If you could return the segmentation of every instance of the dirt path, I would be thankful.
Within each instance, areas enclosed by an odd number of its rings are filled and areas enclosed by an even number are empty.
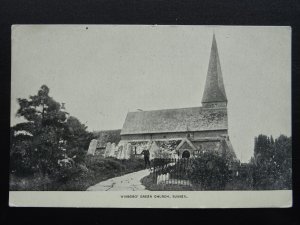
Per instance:
[[[115,177],[99,183],[95,185],[88,188],[87,191],[147,191],[140,181],[142,178],[150,174],[150,173],[149,169],[145,169],[140,171],[127,174],[119,177]]]

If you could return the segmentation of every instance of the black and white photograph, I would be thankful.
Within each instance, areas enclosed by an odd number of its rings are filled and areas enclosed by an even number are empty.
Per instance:
[[[203,207],[203,201],[194,202],[194,196],[226,195],[235,196],[240,194],[252,199],[254,195],[261,193],[272,202],[272,193],[283,193],[285,197],[272,204],[277,207],[287,207],[292,205],[292,153],[291,108],[291,28],[287,26],[203,26],[181,25],[13,25],[11,40],[11,119],[10,178],[10,201],[12,205],[21,193],[25,196],[22,204],[35,194],[59,193],[64,196],[79,193],[98,196],[91,207],[107,206],[107,195],[116,199],[109,206],[122,207],[122,201],[131,202],[138,207],[152,203],[172,205],[173,198],[180,207],[180,201],[184,202],[183,207]],[[218,207],[218,199],[214,197],[204,201],[214,201],[214,207]],[[243,198],[238,196],[236,202],[243,204]]]

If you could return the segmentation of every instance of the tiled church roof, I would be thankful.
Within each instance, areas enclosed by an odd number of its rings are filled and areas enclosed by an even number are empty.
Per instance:
[[[227,118],[227,108],[212,108],[194,107],[192,108],[171,109],[148,111],[129,112],[125,120],[122,131],[120,135],[133,134],[158,133],[196,131],[218,130],[224,129],[228,129]]]
[[[214,34],[211,50],[209,65],[206,80],[205,88],[202,100],[202,103],[215,102],[222,102],[227,101],[223,80],[220,63],[215,35]]]

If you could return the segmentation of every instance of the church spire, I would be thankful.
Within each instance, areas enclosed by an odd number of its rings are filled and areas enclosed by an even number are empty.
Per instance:
[[[226,106],[227,100],[223,80],[220,63],[215,35],[213,35],[210,58],[209,63],[204,92],[203,96],[202,101],[203,106],[209,106],[213,105],[218,106]]]

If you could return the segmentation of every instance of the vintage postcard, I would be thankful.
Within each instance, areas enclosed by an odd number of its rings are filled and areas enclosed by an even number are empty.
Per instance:
[[[10,206],[59,207],[220,208],[259,207],[292,207],[291,80],[291,27],[268,26],[214,26],[134,25],[13,25],[12,30],[11,123],[10,174],[10,189],[9,200]]]

